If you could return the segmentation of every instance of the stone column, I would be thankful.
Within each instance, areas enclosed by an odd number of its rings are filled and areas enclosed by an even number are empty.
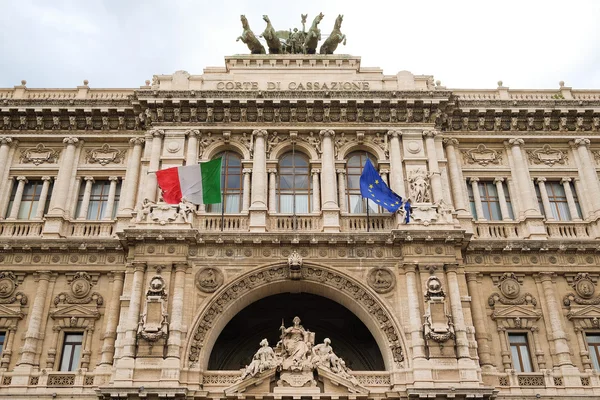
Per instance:
[[[7,164],[10,147],[13,141],[12,138],[4,136],[0,136],[0,180],[4,175],[5,169]]]
[[[460,291],[457,274],[458,265],[454,264],[446,264],[446,276],[448,284],[448,292],[451,305],[452,315],[455,329],[457,354],[458,358],[470,358],[468,341],[461,300],[461,296]]]
[[[6,186],[0,193],[0,220],[5,218],[9,211],[7,209],[9,205],[9,200],[14,184],[14,177],[9,177],[6,181]]]
[[[250,206],[250,195],[251,189],[250,184],[251,180],[251,174],[252,170],[249,168],[245,168],[242,170],[243,176],[243,195],[242,212],[247,213]]]
[[[89,367],[91,351],[91,346],[93,335],[94,330],[94,326],[90,324],[85,330],[85,334],[83,339],[83,343],[80,364],[81,369],[88,369]]]
[[[495,178],[494,181],[497,190],[502,220],[509,221],[511,220],[507,202],[506,201],[506,197],[503,186],[504,178]]]
[[[313,197],[312,201],[313,203],[313,207],[312,211],[316,213],[320,213],[320,206],[321,198],[320,200],[319,179],[320,169],[316,168],[311,169],[312,177],[312,181]]]
[[[589,351],[587,350],[586,339],[586,335],[585,330],[577,326],[576,325],[574,329],[576,334],[580,350],[579,354],[580,354],[584,370],[592,369],[592,363],[589,356]]]
[[[346,170],[342,168],[336,170],[338,177],[339,204],[340,210],[342,212],[348,212],[346,201]]]
[[[0,186],[6,183],[6,185],[0,193],[0,219],[5,218],[6,208],[8,205],[10,196],[12,192],[12,179],[8,177],[5,182],[4,178],[6,174],[6,168],[9,156],[11,146],[13,142],[12,138],[4,136],[0,136]]]
[[[579,173],[582,179],[582,182],[585,186],[594,214],[600,213],[600,186],[598,181],[598,177],[595,166],[592,161],[589,152],[590,140],[585,138],[578,138],[570,143],[575,147],[580,163]]]
[[[92,187],[94,182],[94,178],[90,176],[87,176],[83,178],[86,181],[84,191],[82,202],[78,218],[80,220],[86,220],[88,212],[91,195]]]
[[[321,130],[320,135],[322,139],[322,165],[321,182],[322,204],[322,210],[338,210],[336,188],[337,188],[335,172],[335,161],[334,156],[333,139],[336,133],[332,130],[328,129],[329,130]]]
[[[400,138],[403,132],[399,130],[391,130],[387,132],[389,139],[390,174],[390,188],[396,193],[405,199],[406,195],[404,184],[404,178],[402,160],[400,146]]]
[[[76,146],[79,141],[79,139],[72,137],[63,139],[63,143],[67,146],[60,161],[60,166],[55,183],[51,200],[48,214],[54,216],[67,217],[68,207],[67,201],[75,159]]]
[[[130,358],[134,357],[135,353],[136,338],[139,319],[140,319],[141,301],[143,290],[144,278],[146,266],[146,262],[134,262],[127,266],[134,269],[131,288],[128,313],[126,323],[126,327],[125,336],[123,342],[123,358]]]
[[[415,362],[419,359],[422,361],[425,360],[425,342],[422,335],[422,327],[421,310],[419,306],[420,302],[420,297],[417,290],[418,285],[416,276],[417,266],[414,264],[407,264],[409,263],[403,265],[406,279],[406,297],[413,300],[408,302],[408,315],[410,326],[410,333],[413,355]]]
[[[538,366],[538,369],[546,369],[545,354],[541,346],[538,332],[539,328],[535,325],[530,327],[530,329],[534,347],[534,352]]]
[[[120,206],[119,213],[129,214],[134,211],[137,191],[140,184],[140,171],[142,152],[142,146],[145,142],[145,138],[130,138],[130,143],[133,147],[129,158],[121,196],[120,199]]]
[[[468,287],[469,295],[471,298],[471,309],[475,330],[475,337],[477,342],[479,359],[482,366],[489,365],[493,365],[493,360],[490,348],[487,328],[485,322],[487,317],[484,311],[483,296],[479,289],[479,274],[475,272],[466,273],[466,278]]]
[[[544,299],[548,315],[547,316],[551,329],[549,336],[549,340],[554,343],[556,361],[558,366],[568,365],[573,366],[570,356],[569,344],[564,329],[562,319],[562,310],[557,300],[555,290],[555,285],[553,282],[554,273],[548,272],[543,272],[538,275],[543,289]]]
[[[269,213],[277,213],[277,198],[276,194],[277,178],[277,168],[269,168],[267,171],[269,178],[269,186],[268,190],[269,194],[268,205],[269,209]]]
[[[12,351],[14,340],[15,335],[17,327],[15,326],[10,326],[6,328],[6,333],[4,347],[2,353],[2,357],[0,366],[3,370],[7,369],[10,363],[11,357],[13,352]]]
[[[266,156],[266,148],[265,144],[268,134],[266,130],[262,129],[257,129],[252,132],[254,139],[253,164],[252,171],[252,177],[251,204],[249,210],[250,219],[249,226],[250,231],[257,232],[263,232],[266,230],[267,198],[267,179]]]
[[[108,197],[107,201],[107,205],[103,219],[106,220],[113,220],[112,216],[115,204],[116,190],[119,178],[115,176],[111,176],[113,177],[109,177],[110,184]]]
[[[433,199],[433,203],[438,203],[443,200],[443,191],[441,177],[435,146],[435,138],[438,134],[436,130],[423,131],[423,135],[425,138],[425,143],[428,161],[428,165]]]
[[[18,183],[14,199],[10,213],[8,219],[17,219],[24,190],[25,186],[28,181],[25,176],[18,176],[17,179]]]
[[[541,177],[536,180],[538,185],[541,197],[545,215],[546,221],[554,221],[554,219],[547,191],[545,184],[547,178]]]
[[[43,333],[39,330],[46,325],[43,322],[45,305],[47,300],[49,283],[51,276],[50,272],[44,271],[38,272],[35,298],[29,313],[28,325],[21,351],[21,355],[17,365],[34,365],[38,344],[41,339]]]
[[[50,183],[52,178],[49,176],[43,176],[42,179],[43,183],[42,187],[42,191],[41,191],[35,216],[34,219],[41,219],[43,218],[49,190]]]
[[[499,336],[501,351],[502,362],[504,371],[512,369],[511,357],[511,353],[507,341],[506,328],[503,326],[498,326],[497,329]]]
[[[477,215],[475,216],[477,221],[486,221],[485,214],[484,214],[478,185],[479,179],[477,178],[470,178],[470,183],[472,188],[474,201]]]
[[[511,139],[508,141],[511,151],[514,164],[514,168],[512,172],[515,174],[516,181],[520,203],[523,208],[523,213],[525,217],[532,216],[539,216],[536,196],[532,191],[531,178],[530,180],[528,166],[522,152],[522,147],[524,143],[524,139]]]
[[[52,327],[52,333],[49,339],[48,344],[48,348],[46,362],[46,368],[51,370],[55,368],[56,361],[58,338],[60,334],[61,330],[60,326],[56,325]]]
[[[459,143],[457,139],[450,138],[443,141],[446,147],[446,154],[448,162],[448,170],[450,179],[452,195],[455,209],[459,214],[470,214],[468,206],[468,199],[465,198],[463,188],[462,190],[463,184],[460,167],[458,160],[456,147]]]
[[[157,184],[156,171],[158,171],[160,166],[160,159],[164,134],[164,130],[153,130],[149,132],[153,135],[152,145],[148,169],[148,173],[145,184],[144,197],[156,203],[157,197]]]
[[[181,339],[183,332],[184,299],[185,285],[185,280],[186,272],[189,267],[187,263],[176,263],[174,266],[175,276],[174,280],[169,332],[167,357],[180,358]]]
[[[112,366],[115,349],[116,332],[119,321],[120,308],[121,302],[120,297],[123,291],[124,277],[124,272],[113,272],[111,278],[111,285],[112,289],[111,294],[110,303],[106,312],[105,317],[107,319],[105,331],[103,338],[103,343],[101,351],[101,359],[98,365],[106,365],[110,368]]]
[[[561,182],[563,185],[567,200],[568,206],[572,221],[581,221],[581,218],[579,217],[579,213],[576,206],[570,183],[572,182],[571,178],[562,178]]]
[[[200,134],[199,130],[189,130],[185,132],[188,137],[188,144],[186,158],[186,165],[193,165],[198,163],[198,135]]]

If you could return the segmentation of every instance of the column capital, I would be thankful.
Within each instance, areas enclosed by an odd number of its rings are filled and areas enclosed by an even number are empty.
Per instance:
[[[117,181],[117,183],[120,178],[116,176],[111,176],[107,179],[112,182],[115,181]]]
[[[250,168],[244,168],[242,171],[243,174],[250,174],[252,171],[252,169]]]
[[[380,169],[379,172],[381,174],[388,174],[390,172],[389,169]]]
[[[567,177],[563,177],[560,182],[563,184],[568,183],[570,183],[572,180],[572,178]]]
[[[451,146],[455,146],[459,144],[459,141],[455,138],[445,138],[444,140],[443,138],[443,143],[446,147]]]
[[[45,280],[49,281],[51,279],[52,275],[53,274],[49,271],[36,271],[35,275],[36,281],[41,280]]]
[[[133,261],[128,264],[127,263],[127,267],[133,269],[135,272],[140,271],[144,272],[147,266],[147,263],[143,261]]]
[[[452,272],[456,273],[458,271],[459,265],[456,263],[448,263],[444,265],[446,272]]]
[[[479,182],[479,178],[475,177],[471,177],[470,179],[469,177],[469,183],[475,183]]]
[[[86,176],[85,175],[84,180],[87,182],[91,181],[93,184],[94,180],[94,177],[90,176]]]
[[[177,262],[173,264],[174,270],[176,272],[183,271],[181,272],[186,272],[190,267],[190,265],[186,262]]]
[[[257,129],[252,131],[252,135],[258,138],[258,137],[267,138],[268,134],[267,130],[263,129]]]
[[[134,146],[138,145],[142,146],[141,145],[145,143],[145,139],[143,138],[139,138],[140,137],[136,138],[132,138],[129,140],[130,144]]]
[[[436,130],[425,130],[427,131],[423,131],[423,136],[427,138],[434,138],[440,133]]]
[[[17,176],[17,181],[27,183],[28,181],[26,177],[24,176]]]
[[[79,139],[74,137],[67,137],[63,139],[63,143],[67,145],[76,145],[79,141]]]
[[[336,173],[344,175],[345,173],[346,175],[346,169],[344,168],[338,168],[337,170],[336,168]]]
[[[402,130],[389,130],[387,133],[388,136],[392,138],[397,138],[401,137],[403,133]]]
[[[112,271],[111,273],[114,281],[124,281],[124,276],[125,276],[123,271]]]
[[[311,172],[312,175],[316,175],[320,174],[321,170],[322,169],[317,168],[313,168],[311,171]]]
[[[538,177],[536,180],[537,183],[545,183],[547,179],[544,177]]]
[[[10,137],[4,136],[0,136],[0,145],[10,145],[13,141],[14,140]]]
[[[481,276],[482,275],[478,272],[466,272],[465,274],[467,282],[478,282]]]
[[[335,131],[330,129],[324,129],[326,130],[321,130],[319,133],[319,135],[325,138],[329,137],[333,138],[335,135]]]
[[[505,181],[506,180],[502,177],[496,177],[493,182],[496,184],[500,182],[501,183]]]
[[[42,176],[41,179],[43,181],[51,181],[52,179],[52,177],[50,176]]]
[[[416,263],[404,263],[402,266],[405,272],[411,272],[416,273],[418,266]]]
[[[267,173],[272,174],[276,174],[277,172],[277,168],[268,168],[267,171]]]
[[[193,129],[185,131],[185,135],[190,137],[195,136],[197,136],[196,137],[201,135],[199,130],[195,129]]]
[[[156,130],[149,130],[148,133],[152,136],[158,138],[164,136],[164,130],[158,129],[154,129]]]
[[[524,144],[524,140],[520,138],[513,138],[508,141],[509,145],[514,146],[521,146]]]
[[[556,273],[552,272],[539,272],[537,275],[541,283],[542,282],[548,281],[552,282],[555,277],[556,277]]]
[[[590,140],[586,138],[578,138],[573,140],[573,144],[577,146],[580,146],[589,147],[590,143]]]

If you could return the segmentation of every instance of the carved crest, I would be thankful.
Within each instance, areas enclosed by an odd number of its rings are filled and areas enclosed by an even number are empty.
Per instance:
[[[223,284],[224,280],[223,274],[220,270],[210,267],[201,269],[196,275],[195,280],[196,287],[201,291],[207,293],[211,293],[215,291]]]
[[[26,305],[28,300],[26,295],[21,292],[15,292],[18,285],[18,281],[16,277],[13,272],[7,271],[2,271],[0,274],[0,304],[11,304],[18,301],[22,305]]]
[[[293,280],[299,280],[301,277],[301,269],[303,264],[303,260],[300,254],[295,250],[288,256],[288,265],[290,269],[290,278]]]
[[[126,150],[121,150],[114,148],[110,147],[108,144],[104,144],[101,148],[93,149],[86,151],[86,163],[93,164],[97,163],[103,165],[103,166],[112,163],[117,164],[121,164],[123,161],[125,156]]]
[[[600,304],[600,297],[593,298],[595,291],[595,283],[593,278],[587,273],[578,273],[570,284],[575,289],[576,293],[568,293],[563,299],[564,306],[570,307],[573,302],[580,305],[595,305]]]
[[[424,296],[427,301],[435,297],[440,298],[444,298],[445,296],[440,279],[436,276],[430,276],[427,281],[426,286],[426,292]]]
[[[463,158],[465,163],[470,164],[478,164],[482,166],[486,166],[490,164],[500,164],[502,161],[502,155],[499,151],[492,149],[487,148],[484,144],[480,144],[474,149],[466,150],[462,150]]]
[[[165,293],[166,285],[165,280],[159,275],[155,275],[150,281],[148,290],[146,296],[157,296],[162,298],[166,298],[166,291]]]
[[[41,143],[34,148],[26,149],[21,152],[20,163],[32,163],[37,166],[43,163],[57,163],[60,154],[60,150],[48,148],[43,144]]]
[[[512,273],[504,273],[500,278],[500,282],[497,284],[500,289],[502,294],[506,297],[510,299],[514,299],[518,297],[520,293],[520,284],[516,276]]]
[[[93,284],[91,276],[85,272],[76,272],[70,284],[70,293],[66,292],[62,292],[57,295],[54,300],[54,304],[57,305],[61,303],[72,304],[87,304],[93,301],[99,306],[103,304],[103,298],[98,292],[91,292]]]
[[[552,149],[550,145],[546,144],[541,149],[531,150],[527,150],[527,154],[530,161],[534,164],[544,164],[548,166],[552,166],[555,164],[564,164],[568,161],[568,157],[566,153],[560,150]]]
[[[367,280],[369,286],[379,293],[386,293],[390,291],[394,288],[396,281],[394,274],[390,270],[380,267],[378,267],[371,270],[368,275]]]

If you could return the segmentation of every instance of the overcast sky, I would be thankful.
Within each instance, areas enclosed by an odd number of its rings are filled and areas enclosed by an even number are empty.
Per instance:
[[[248,52],[247,47],[235,40],[242,32],[240,14],[246,15],[254,32],[259,35],[266,27],[261,15],[268,14],[276,30],[300,27],[300,13],[308,13],[308,25],[320,11],[326,15],[320,26],[322,33],[329,33],[338,14],[345,14],[341,32],[347,35],[347,46],[339,46],[337,52],[362,57],[362,67],[381,67],[386,75],[408,70],[415,74],[431,74],[449,88],[495,88],[499,79],[510,88],[557,88],[561,79],[570,87],[600,89],[600,1],[531,1],[527,0],[509,1],[455,1],[295,0],[266,1],[219,0],[205,1],[159,0],[130,1],[126,0],[87,1],[79,0],[0,0],[0,22],[2,29],[0,60],[0,87],[12,87],[26,78],[28,87],[75,87],[87,78],[93,88],[138,87],[155,74],[170,74],[180,69],[199,75],[206,66],[224,66],[224,56]]]

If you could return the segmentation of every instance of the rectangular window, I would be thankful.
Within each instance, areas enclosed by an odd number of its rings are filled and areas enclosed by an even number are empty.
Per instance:
[[[596,371],[600,371],[600,333],[595,333],[591,334],[587,334],[586,337],[589,350],[589,356]]]
[[[468,181],[467,186],[469,196],[470,206],[472,214],[478,218],[482,217],[491,221],[504,219],[501,213],[500,202],[496,184],[492,181],[478,181],[477,185],[483,211],[483,216],[477,215],[475,203],[475,197],[472,186]],[[502,185],[509,215],[504,217],[514,219],[513,211],[508,188],[505,182],[502,182]]]
[[[5,341],[6,337],[6,332],[0,332],[0,355],[1,355],[4,348]]]
[[[39,180],[31,180],[25,184],[17,217],[17,219],[26,220],[34,218],[37,212],[39,206],[44,206],[44,214],[46,213],[48,208],[52,189],[52,184],[50,184],[45,204],[41,205],[39,203],[41,192],[42,194],[43,181]],[[10,198],[9,206],[8,210],[12,210],[18,185],[17,181],[13,186]]]
[[[527,334],[525,333],[509,333],[508,335],[511,352],[512,360],[514,369],[518,372],[533,372],[533,367],[531,359],[529,350]]]
[[[66,332],[63,345],[62,352],[60,367],[60,371],[73,371],[79,368],[79,363],[81,355],[83,336],[83,332]]]
[[[105,216],[108,203],[108,199],[111,181],[106,180],[99,180],[92,183],[91,191],[86,219],[89,220],[102,220]],[[119,205],[121,186],[121,182],[119,181],[116,187],[113,211],[112,212],[111,218],[115,218]],[[79,216],[80,211],[83,206],[83,202],[85,195],[85,189],[86,185],[85,182],[81,185],[79,196],[76,215]]]
[[[568,204],[567,197],[563,183],[557,181],[555,182],[547,182],[545,185],[548,196],[550,206],[550,210],[554,219],[561,221],[569,221],[573,219],[573,217],[570,212]],[[572,182],[569,183],[578,214],[576,217],[581,218],[581,212],[576,191]]]

